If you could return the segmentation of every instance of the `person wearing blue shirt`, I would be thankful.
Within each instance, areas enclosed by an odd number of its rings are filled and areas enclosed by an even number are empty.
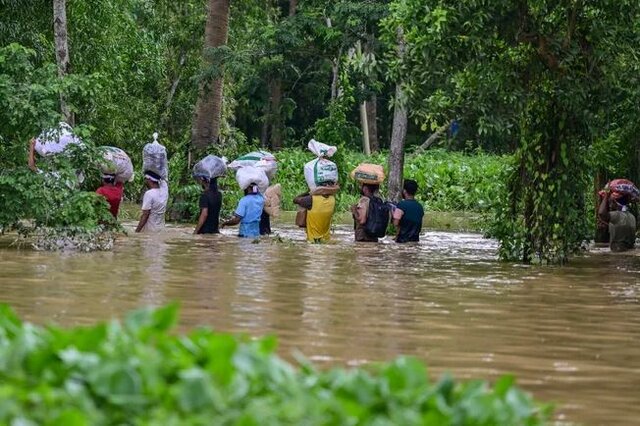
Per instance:
[[[240,225],[238,237],[249,238],[256,238],[260,236],[260,221],[264,206],[264,198],[258,189],[257,185],[251,184],[244,190],[245,196],[240,200],[232,218],[221,224],[221,227]]]

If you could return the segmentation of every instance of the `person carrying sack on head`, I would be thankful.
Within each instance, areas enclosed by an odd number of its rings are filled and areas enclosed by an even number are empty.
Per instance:
[[[257,184],[252,183],[244,189],[244,197],[241,198],[235,211],[234,216],[220,225],[222,227],[240,225],[238,236],[242,238],[256,238],[260,237],[260,220],[264,206],[264,197],[260,192]]]
[[[330,232],[332,220],[335,210],[336,203],[335,194],[340,188],[332,181],[327,181],[319,184],[317,188],[308,193],[300,195],[293,200],[295,204],[306,210],[305,228],[308,242],[321,243],[330,241]]]
[[[116,182],[116,174],[109,174],[105,173],[102,176],[103,185],[96,190],[96,193],[104,197],[110,206],[110,213],[117,219],[120,204],[123,197],[123,182]]]
[[[621,184],[631,187],[629,191],[621,191],[614,185],[613,191],[609,184],[599,194],[602,198],[599,206],[598,213],[599,218],[608,225],[610,238],[610,250],[614,252],[620,252],[634,249],[636,237],[636,219],[633,213],[629,209],[629,204],[638,199],[638,189],[630,182]]]
[[[351,207],[354,220],[355,242],[378,242],[378,239],[384,237],[390,220],[390,206],[380,198],[379,191],[379,185],[365,183],[361,185],[361,197],[356,205]]]
[[[154,233],[163,231],[165,226],[165,215],[168,199],[168,186],[159,175],[151,171],[147,170],[144,174],[145,185],[149,188],[144,194],[142,206],[141,208],[142,212],[140,220],[135,232],[145,232]]]
[[[218,190],[217,178],[210,178],[207,176],[193,176],[203,189],[199,202],[200,212],[198,223],[193,234],[215,234],[219,233],[219,228],[220,212],[222,204],[222,193]]]

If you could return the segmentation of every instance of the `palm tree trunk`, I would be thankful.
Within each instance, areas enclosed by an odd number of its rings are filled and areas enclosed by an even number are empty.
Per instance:
[[[222,64],[219,59],[213,58],[208,54],[208,50],[226,45],[228,36],[228,25],[230,0],[209,0],[207,18],[205,30],[205,67],[219,67],[220,75],[212,80],[203,80],[200,85],[199,97],[197,102],[192,133],[192,143],[195,148],[201,149],[219,141],[222,116],[223,90]]]
[[[69,72],[69,61],[68,38],[67,26],[66,7],[66,0],[53,0],[54,35],[57,67],[59,77],[64,78]],[[74,118],[66,102],[65,96],[61,91],[60,96],[60,109],[65,121],[70,125],[74,125]]]
[[[400,201],[402,192],[404,159],[404,151],[408,120],[408,116],[405,97],[402,89],[401,82],[397,82],[396,87],[394,113],[392,129],[392,134],[390,146],[389,165],[389,198],[393,201]],[[405,45],[402,28],[398,28],[397,35],[398,40],[397,53],[400,60],[404,55]]]
[[[370,156],[371,152],[369,136],[369,130],[367,108],[367,102],[363,101],[360,105],[360,109],[361,127],[363,138],[363,152],[366,156]]]
[[[283,123],[281,113],[282,87],[282,80],[278,77],[270,81],[270,101],[271,109],[270,113],[271,121],[271,148],[276,151],[282,148],[283,144]]]

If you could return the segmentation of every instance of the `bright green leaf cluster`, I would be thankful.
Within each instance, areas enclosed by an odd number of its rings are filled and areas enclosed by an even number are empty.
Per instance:
[[[515,386],[512,377],[502,377],[492,388],[484,381],[460,383],[447,376],[434,383],[430,381],[422,363],[412,358],[399,358],[393,362],[368,368],[319,370],[304,362],[297,368],[274,355],[275,338],[265,338],[256,340],[200,329],[185,335],[176,335],[169,332],[177,319],[177,304],[158,309],[143,309],[129,314],[123,322],[114,321],[93,326],[65,329],[57,327],[40,327],[21,322],[7,306],[0,306],[0,422],[4,424],[33,424],[73,426],[130,424],[147,425],[208,425],[213,424],[270,425],[293,424],[322,425],[348,424],[355,425],[541,425],[550,417],[551,407],[539,405]]]

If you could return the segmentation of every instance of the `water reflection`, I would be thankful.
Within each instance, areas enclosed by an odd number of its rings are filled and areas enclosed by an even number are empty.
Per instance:
[[[576,259],[564,268],[542,268],[497,262],[496,243],[473,234],[427,232],[420,244],[400,246],[392,244],[354,244],[350,228],[336,227],[336,244],[308,245],[301,230],[285,227],[277,237],[255,243],[238,239],[230,229],[222,235],[191,236],[192,228],[172,227],[163,236],[132,235],[118,239],[114,252],[86,254],[40,253],[27,250],[0,249],[0,289],[3,300],[12,303],[23,317],[36,322],[86,323],[115,316],[141,305],[181,300],[183,329],[205,324],[224,331],[279,335],[282,355],[289,358],[296,349],[318,362],[351,364],[390,359],[400,354],[411,354],[426,360],[435,375],[449,369],[458,377],[494,378],[508,371],[517,374],[521,384],[539,398],[560,402],[559,418],[592,424],[631,423],[640,415],[637,393],[640,385],[640,312],[638,308],[640,288],[640,257],[633,254],[611,255],[602,249]]]

